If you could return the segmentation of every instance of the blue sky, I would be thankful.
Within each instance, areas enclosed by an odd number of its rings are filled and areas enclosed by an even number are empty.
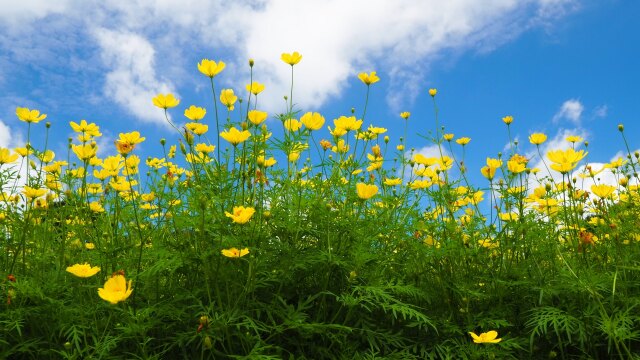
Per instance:
[[[280,61],[281,52],[300,51],[304,58],[296,67],[295,101],[302,111],[320,111],[329,122],[355,108],[361,113],[366,88],[356,77],[359,72],[377,71],[382,80],[372,86],[366,122],[388,128],[393,142],[402,135],[403,123],[399,111],[411,111],[408,146],[429,154],[431,145],[416,134],[434,129],[433,107],[426,90],[437,87],[441,122],[449,133],[473,138],[466,150],[466,162],[474,183],[483,184],[479,171],[487,156],[495,157],[509,142],[502,116],[513,115],[512,134],[523,146],[520,153],[532,152],[526,137],[533,132],[546,132],[550,149],[563,145],[565,134],[583,135],[589,142],[590,162],[608,162],[624,149],[616,125],[623,122],[633,150],[640,148],[640,104],[637,93],[640,74],[637,67],[640,3],[636,1],[588,0],[395,1],[319,1],[261,0],[229,2],[194,0],[180,2],[165,0],[95,1],[0,0],[0,147],[24,146],[26,126],[15,118],[16,106],[34,108],[46,113],[51,124],[50,145],[59,154],[66,153],[67,138],[72,135],[68,122],[82,119],[99,124],[105,136],[99,144],[104,155],[113,153],[112,142],[119,132],[138,130],[148,139],[139,150],[141,156],[160,155],[159,138],[176,139],[174,132],[164,123],[162,112],[150,103],[154,94],[172,91],[182,102],[171,114],[176,122],[184,123],[183,110],[193,104],[207,108],[209,125],[214,119],[208,80],[195,67],[202,58],[226,61],[228,68],[216,78],[217,88],[229,87],[241,92],[249,81],[247,59],[256,59],[254,80],[267,84],[258,106],[274,114],[283,110],[282,96],[288,93],[290,67]],[[43,125],[33,136],[42,138]],[[330,137],[324,129],[319,136]]]

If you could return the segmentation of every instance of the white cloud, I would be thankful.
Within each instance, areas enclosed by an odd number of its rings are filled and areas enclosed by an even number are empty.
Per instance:
[[[130,32],[113,31],[103,28],[95,29],[95,36],[101,48],[103,60],[111,70],[106,74],[105,87],[104,92],[117,103],[124,107],[143,121],[167,125],[161,111],[152,104],[152,98],[159,93],[173,92],[173,85],[168,81],[159,80],[155,70],[155,51],[151,43],[141,36]]]
[[[304,57],[301,63],[295,66],[294,102],[309,110],[317,109],[329,99],[340,95],[359,72],[377,70],[383,81],[372,90],[384,94],[393,111],[408,106],[418,94],[426,88],[425,77],[436,62],[446,59],[447,63],[467,50],[490,51],[534,27],[544,26],[575,8],[576,0],[461,0],[439,1],[335,0],[313,1],[277,0],[248,0],[232,2],[201,0],[187,0],[179,2],[171,0],[117,0],[90,5],[72,0],[58,2],[55,6],[41,0],[19,11],[37,17],[52,13],[62,13],[73,21],[84,24],[73,31],[92,30],[99,42],[101,54],[107,66],[105,92],[116,102],[144,121],[156,121],[158,115],[147,107],[151,95],[173,87],[169,80],[159,78],[149,65],[156,63],[163,68],[193,66],[192,54],[199,50],[224,50],[231,58],[221,58],[219,54],[198,54],[230,64],[218,81],[234,87],[237,92],[246,85],[248,72],[247,59],[255,58],[255,80],[266,84],[267,90],[260,96],[262,106],[271,111],[282,111],[282,96],[289,93],[291,68],[280,61],[281,52],[300,51]],[[171,76],[174,81],[182,83],[188,79]],[[365,91],[362,84],[353,91]]]
[[[597,106],[593,111],[593,117],[598,118],[602,118],[607,117],[608,111],[608,106],[606,105],[600,105],[602,106]]]
[[[51,14],[66,12],[72,3],[72,0],[58,0],[54,1],[46,0],[23,0],[17,1],[9,0],[7,1],[0,1],[0,21],[4,21],[13,26],[20,26],[20,24],[26,21],[31,21],[43,18]]]
[[[581,120],[581,116],[584,110],[584,107],[580,101],[576,99],[571,99],[564,102],[558,111],[554,116],[552,120],[555,124],[561,120],[568,120],[574,124],[579,125]]]

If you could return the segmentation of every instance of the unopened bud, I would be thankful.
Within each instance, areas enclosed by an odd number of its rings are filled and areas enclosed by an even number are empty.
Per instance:
[[[618,126],[618,130],[621,132],[625,131],[624,130],[624,126],[623,124],[619,124]]]
[[[254,59],[250,58],[249,61],[249,66],[252,67],[254,66]]]

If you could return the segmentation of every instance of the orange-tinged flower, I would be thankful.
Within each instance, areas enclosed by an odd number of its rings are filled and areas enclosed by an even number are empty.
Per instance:
[[[247,91],[257,96],[260,93],[265,89],[265,85],[257,82],[252,82],[251,84],[247,84],[246,87]]]
[[[302,116],[300,120],[305,127],[310,130],[313,131],[321,129],[325,122],[325,118],[319,113],[315,112],[307,112]]]
[[[268,117],[268,113],[263,111],[256,110],[252,110],[248,112],[247,116],[250,122],[255,125],[259,125],[264,122],[267,118]]]
[[[66,271],[78,277],[85,278],[91,277],[96,274],[101,270],[100,267],[93,267],[87,263],[82,264],[75,264],[66,268]]]
[[[225,215],[233,220],[234,223],[240,224],[244,224],[250,221],[251,218],[255,212],[255,210],[253,207],[235,206],[233,209],[233,213],[225,212]]]
[[[129,280],[128,284],[124,275],[116,274],[110,278],[105,282],[104,287],[98,289],[98,294],[102,299],[111,303],[112,304],[117,304],[118,302],[126,300],[131,294],[133,290],[131,286],[133,281]]]
[[[299,63],[303,56],[296,51],[290,54],[288,53],[282,53],[281,56],[281,60],[288,64],[292,66],[298,63]]]
[[[372,184],[361,183],[357,183],[356,186],[356,190],[357,194],[360,199],[365,200],[369,199],[375,195],[376,195],[378,191],[378,187],[376,185]]]
[[[19,120],[29,123],[37,123],[46,118],[48,116],[45,114],[40,114],[40,110],[33,110],[26,108],[16,107],[16,114]]]
[[[158,107],[164,109],[172,108],[178,105],[180,102],[179,100],[175,98],[173,94],[169,93],[167,94],[159,94],[155,97],[152,100],[153,104]]]
[[[473,339],[474,343],[497,343],[501,341],[502,340],[501,338],[497,338],[498,334],[496,331],[493,330],[488,332],[477,335],[473,332],[469,332],[469,333]]]
[[[376,71],[373,71],[368,74],[364,72],[359,74],[358,77],[362,82],[368,86],[379,81],[381,79],[376,75]]]
[[[221,250],[222,255],[223,255],[230,258],[239,258],[244,256],[248,254],[249,253],[249,249],[248,248],[240,249],[233,247],[233,248]]]
[[[203,119],[206,114],[206,109],[201,107],[197,107],[193,105],[192,105],[187,109],[185,110],[184,115],[184,116],[193,121],[198,121],[202,119]]]
[[[116,140],[114,143],[119,154],[124,155],[126,155],[130,153],[134,149],[135,145],[133,145],[127,142],[124,142],[120,140]]]
[[[251,135],[249,131],[247,130],[240,131],[234,127],[229,128],[231,129],[221,132],[220,135],[221,137],[235,146],[247,140]]]
[[[534,133],[530,135],[529,138],[530,143],[535,145],[539,145],[543,143],[547,140],[547,136],[543,133]]]
[[[226,64],[222,61],[217,62],[207,59],[203,59],[198,65],[198,70],[203,74],[211,78],[215,77],[218,74],[225,68]]]

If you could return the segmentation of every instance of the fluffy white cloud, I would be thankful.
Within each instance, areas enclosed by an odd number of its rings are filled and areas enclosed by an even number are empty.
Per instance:
[[[106,75],[104,92],[117,103],[124,107],[143,121],[167,124],[160,110],[153,105],[151,99],[159,93],[172,92],[173,85],[169,82],[159,79],[155,71],[155,51],[152,45],[143,37],[134,33],[115,31],[102,28],[95,30],[95,36],[101,48],[103,60],[111,70]]]
[[[552,120],[555,123],[565,119],[571,122],[576,125],[580,124],[582,114],[584,110],[584,106],[579,100],[575,99],[571,99],[564,102],[558,111],[554,116]]]

